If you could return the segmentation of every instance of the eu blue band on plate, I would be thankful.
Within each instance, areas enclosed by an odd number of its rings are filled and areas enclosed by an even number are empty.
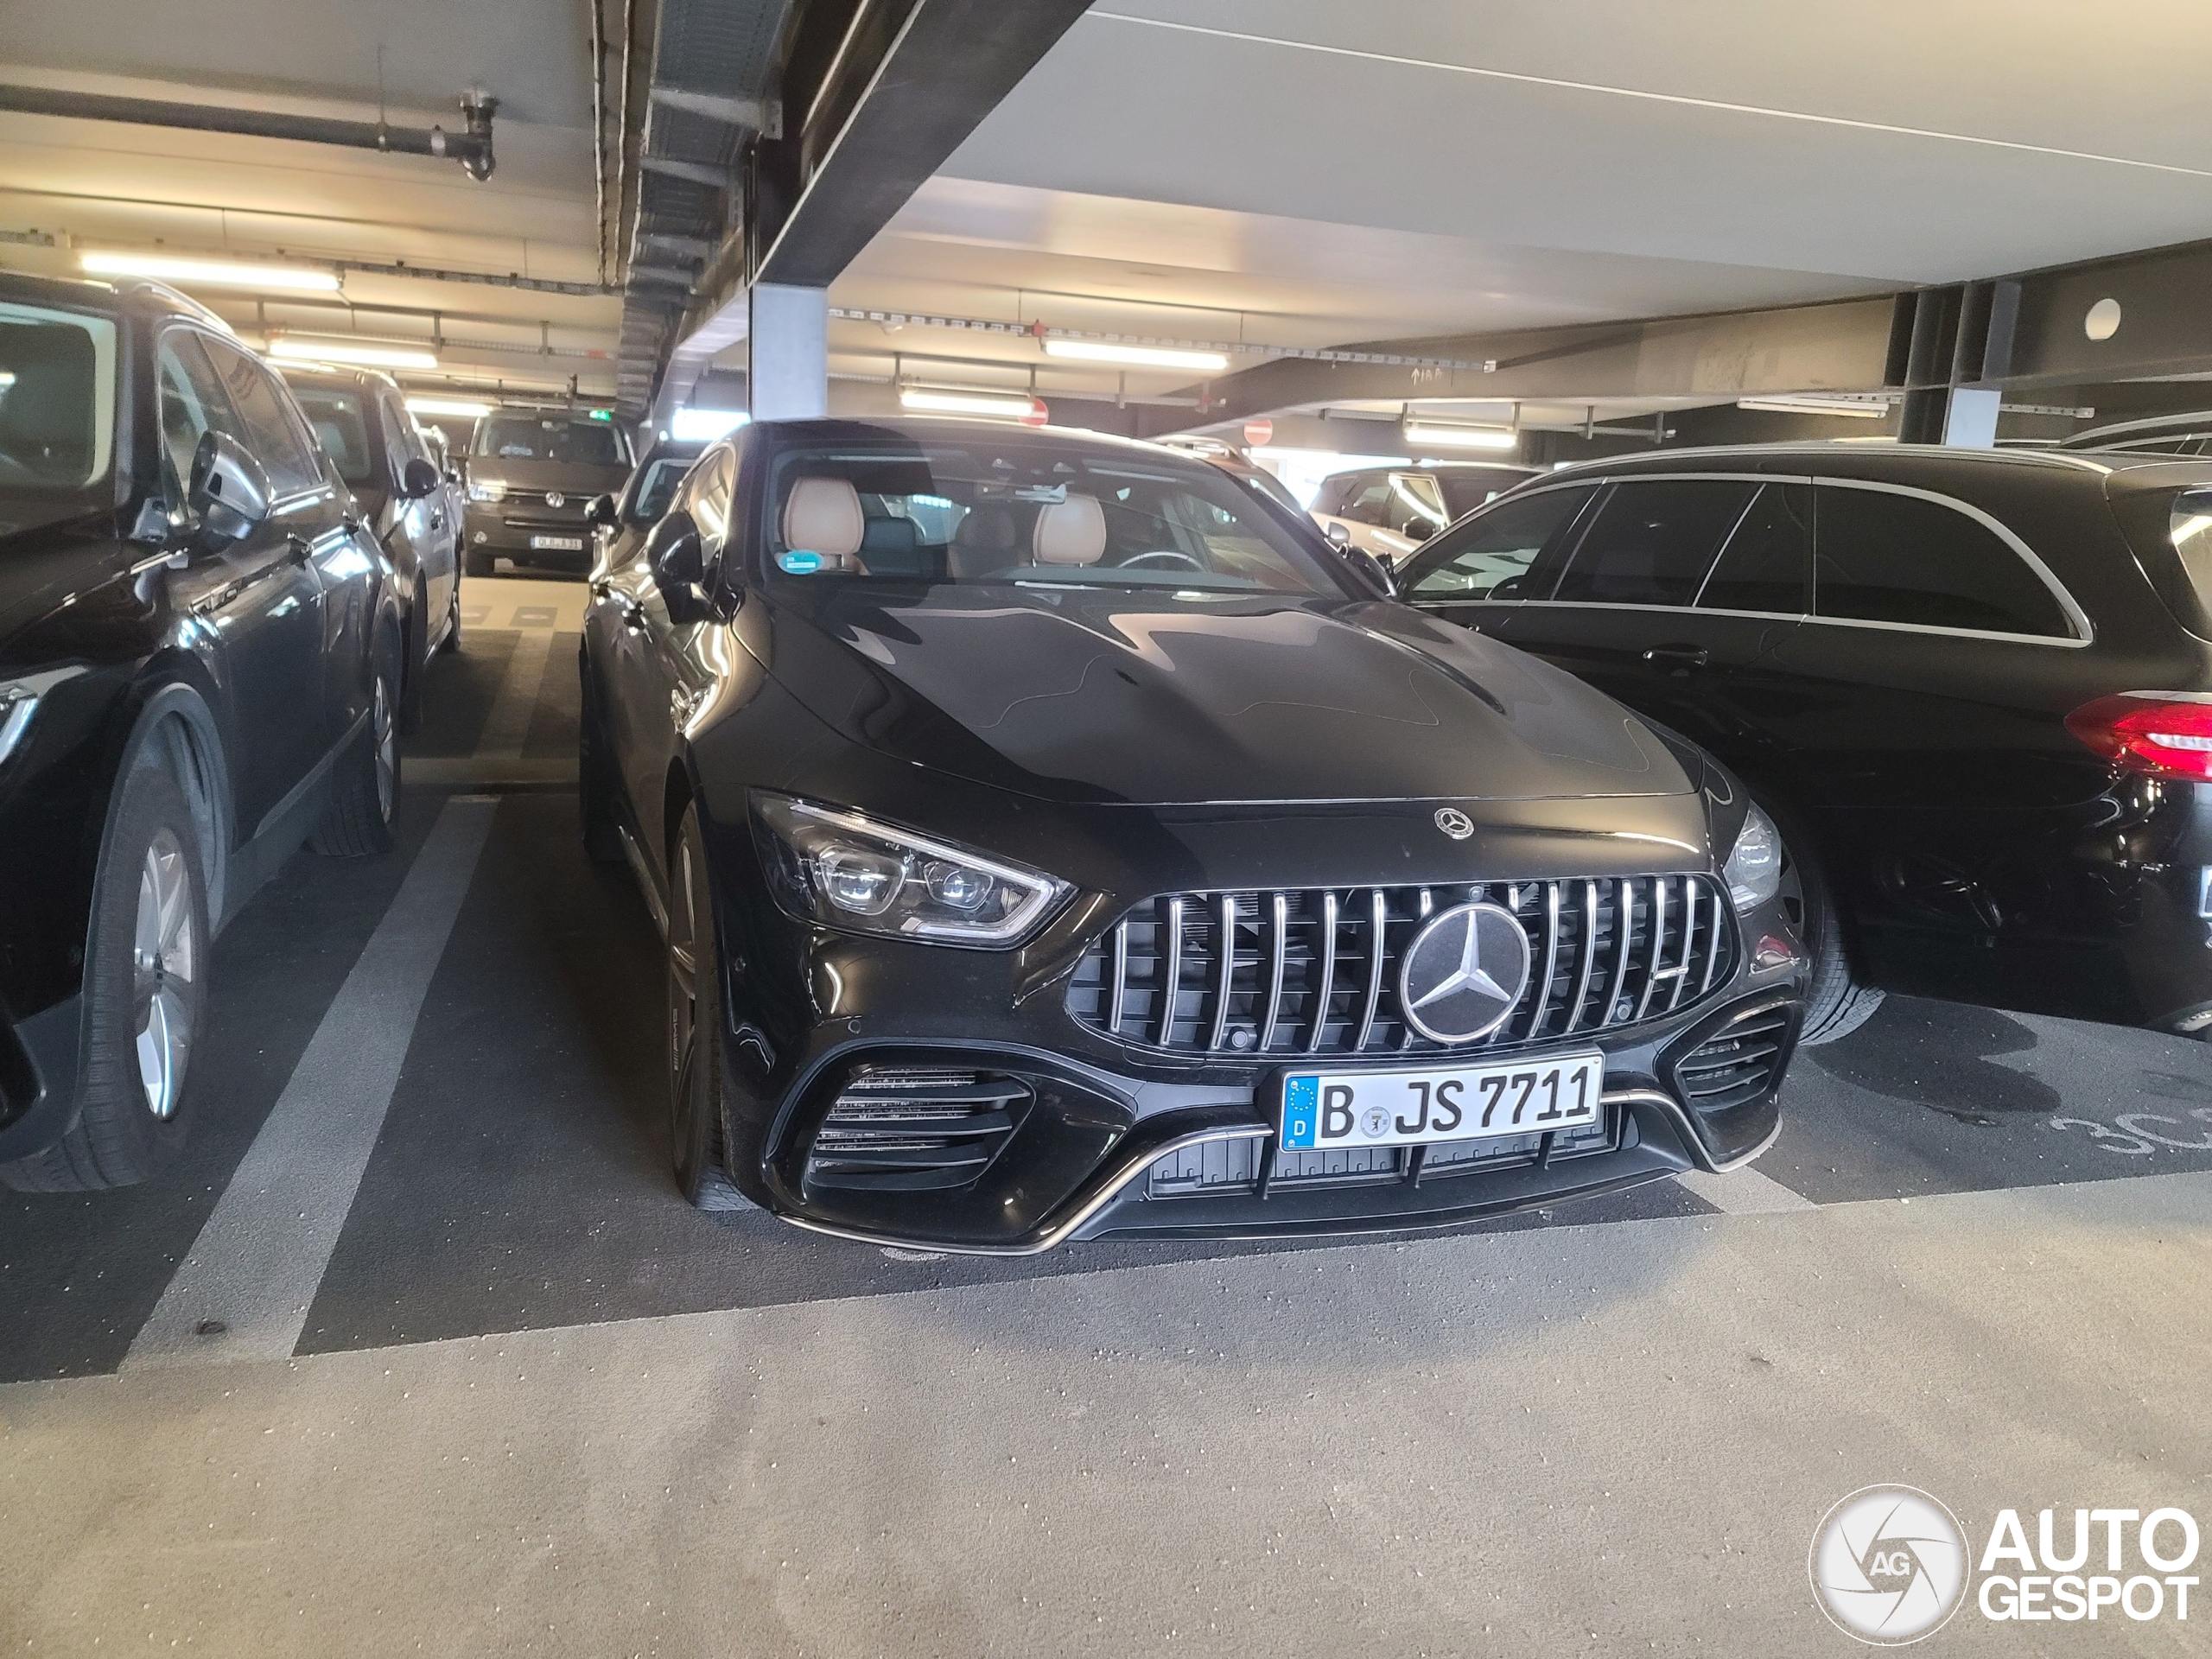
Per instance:
[[[1314,1142],[1314,1118],[1318,1107],[1318,1077],[1294,1077],[1285,1081],[1281,1141],[1287,1147],[1311,1147]]]
[[[823,568],[824,561],[820,554],[809,550],[791,550],[779,556],[778,563],[786,573],[797,575],[812,574],[819,571]]]

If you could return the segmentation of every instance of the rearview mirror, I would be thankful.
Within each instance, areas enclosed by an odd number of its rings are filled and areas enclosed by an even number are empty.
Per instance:
[[[602,493],[593,498],[586,508],[586,519],[594,525],[610,529],[618,526],[619,519],[615,498],[611,494]]]
[[[198,519],[202,540],[219,545],[244,539],[268,518],[272,489],[264,469],[245,447],[230,435],[211,429],[202,434],[194,450],[188,485],[188,506]]]
[[[413,458],[407,461],[403,470],[399,493],[407,499],[418,499],[435,493],[441,486],[440,474],[430,462],[422,458]]]
[[[679,510],[665,516],[654,526],[646,541],[645,556],[648,567],[672,620],[681,622],[695,620],[704,607],[700,586],[704,575],[703,548],[696,524],[689,513]]]

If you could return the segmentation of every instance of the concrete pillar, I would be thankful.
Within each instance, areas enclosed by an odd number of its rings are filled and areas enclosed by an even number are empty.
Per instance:
[[[749,291],[750,412],[754,420],[822,417],[828,413],[826,289],[756,283]]]
[[[1942,442],[1948,445],[1993,448],[2002,394],[1997,388],[1955,387],[1950,391]]]

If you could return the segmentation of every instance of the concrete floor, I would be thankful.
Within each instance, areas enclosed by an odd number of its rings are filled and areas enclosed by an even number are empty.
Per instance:
[[[1979,1545],[1997,1508],[2183,1506],[2211,1521],[2212,1438],[2196,1401],[2212,1286],[2212,1050],[2143,1034],[1902,1000],[1792,1072],[1783,1136],[1750,1174],[1658,1187],[1444,1236],[1323,1247],[1091,1244],[1020,1262],[914,1258],[683,1207],[669,1187],[657,1057],[659,952],[627,878],[585,865],[573,832],[575,585],[496,579],[467,584],[464,652],[439,664],[396,855],[359,865],[296,858],[219,943],[213,1020],[193,1078],[200,1122],[184,1164],[156,1186],[90,1198],[0,1198],[0,1652],[863,1654],[1849,1651],[1812,1602],[1804,1565],[1814,1525],[1837,1498],[1871,1482],[1920,1485],[1948,1503]],[[1966,1609],[1929,1651],[2176,1651],[2190,1627],[2115,1620],[2017,1631]]]

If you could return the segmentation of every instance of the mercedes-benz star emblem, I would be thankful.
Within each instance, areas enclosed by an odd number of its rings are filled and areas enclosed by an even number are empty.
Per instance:
[[[1399,977],[1400,1002],[1408,1022],[1422,1035],[1447,1045],[1467,1042],[1489,1033],[1506,1019],[1524,990],[1530,970],[1530,945],[1527,931],[1511,912],[1492,903],[1464,904],[1435,915],[1421,928],[1403,956]]]
[[[545,499],[548,506],[554,509],[562,508],[565,504],[565,496],[563,493],[556,491],[547,493]]]
[[[1473,823],[1465,813],[1455,808],[1446,807],[1439,810],[1434,816],[1434,822],[1440,831],[1453,840],[1465,840],[1473,833]]]

